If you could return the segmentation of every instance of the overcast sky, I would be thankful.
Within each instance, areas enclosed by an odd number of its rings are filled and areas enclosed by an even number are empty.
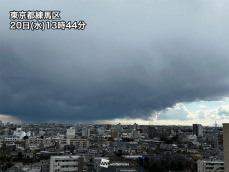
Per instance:
[[[123,1],[74,1],[22,1],[5,1],[1,0],[0,13],[1,28],[0,33],[0,117],[5,119],[21,119],[26,122],[78,122],[115,123],[119,121],[136,122],[143,124],[171,124],[186,123],[190,125],[194,122],[202,120],[207,125],[215,121],[229,122],[229,55],[229,1],[204,0],[200,1],[191,0],[183,1],[174,0],[140,1],[131,0]],[[65,21],[76,21],[83,20],[87,25],[85,30],[54,30],[36,31],[10,30],[10,14],[12,10],[20,11],[37,10],[59,10],[61,19]]]

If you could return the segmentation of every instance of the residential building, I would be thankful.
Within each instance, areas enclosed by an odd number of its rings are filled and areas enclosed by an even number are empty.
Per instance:
[[[75,137],[75,129],[67,129],[66,135],[66,139],[74,139]]]
[[[148,137],[151,138],[159,137],[159,134],[156,127],[152,126],[148,126]]]
[[[158,129],[158,134],[159,132],[160,137],[165,137],[169,136],[169,133],[167,132],[167,128],[162,127]]]
[[[134,123],[132,127],[133,130],[137,130],[138,128],[138,124]]]
[[[198,160],[197,163],[197,172],[222,172],[227,171],[224,168],[224,162],[219,160]]]
[[[229,171],[229,123],[223,123],[223,140],[224,154],[225,170],[227,172]]]
[[[110,133],[111,137],[115,138],[119,138],[118,137],[119,132],[117,128],[111,128]]]
[[[24,139],[22,138],[27,135],[26,134],[25,132],[20,129],[22,128],[16,128],[16,131],[14,131],[14,135],[19,136],[21,140],[22,139]]]
[[[50,172],[62,172],[66,171],[71,172],[83,172],[83,166],[84,158],[79,156],[51,156],[50,161]]]
[[[26,139],[26,147],[34,147],[41,146],[46,147],[55,146],[55,142],[53,140],[49,139],[41,139],[35,138],[37,139]]]
[[[131,134],[131,137],[136,139],[139,138],[140,138],[140,131],[134,130],[133,130]]]
[[[203,128],[201,124],[193,124],[193,135],[199,136],[203,136]]]
[[[20,137],[19,136],[11,135],[5,135],[4,141],[10,142],[15,141],[19,141],[20,139]]]
[[[83,128],[82,129],[82,136],[86,136],[89,137],[90,135],[90,129],[85,127]]]
[[[73,145],[77,148],[88,148],[89,146],[89,141],[85,139],[59,139],[58,142],[60,148],[64,148],[65,145]]]

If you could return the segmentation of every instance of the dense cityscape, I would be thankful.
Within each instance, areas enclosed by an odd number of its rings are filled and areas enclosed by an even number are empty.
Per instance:
[[[200,124],[194,124],[191,126],[178,126],[174,125],[166,126],[142,125],[135,124],[125,125],[120,124],[115,125],[105,124],[63,124],[51,123],[25,124],[17,123],[19,124],[6,123],[0,122],[1,129],[0,132],[0,148],[1,146],[0,160],[1,170],[11,172],[31,172],[74,171],[81,172],[85,171],[92,172],[97,171],[102,172],[123,171],[127,170],[131,172],[156,171],[196,171],[201,172],[220,171],[224,171],[224,156],[223,137],[223,132],[229,124],[224,124],[225,129],[221,126],[203,126]],[[109,160],[109,164],[106,168],[101,166],[101,159]]]
[[[229,0],[149,0],[145,1],[133,0],[68,0],[34,1],[2,0],[0,7],[0,163],[0,172],[229,172],[229,31]]]

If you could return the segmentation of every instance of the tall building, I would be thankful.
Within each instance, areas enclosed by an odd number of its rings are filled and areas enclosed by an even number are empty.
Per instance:
[[[62,171],[75,172],[83,172],[83,166],[84,158],[79,156],[51,156],[50,161],[50,172],[58,172]]]
[[[140,137],[140,131],[134,130],[133,130],[131,134],[131,137],[135,139],[141,138]]]
[[[151,138],[159,137],[159,134],[156,127],[152,126],[148,126],[148,137]]]
[[[82,129],[82,136],[86,136],[89,137],[90,135],[90,129],[85,127],[83,128]]]
[[[120,137],[119,136],[118,133],[119,135],[119,132],[117,128],[112,128],[111,127],[110,132],[111,137],[116,138]]]
[[[201,124],[193,124],[193,135],[199,136],[203,136],[203,129]]]
[[[166,137],[170,134],[167,132],[167,129],[163,127],[162,127],[158,129],[158,134],[159,132],[160,137]]]
[[[106,128],[108,131],[111,127],[111,125],[109,124],[107,124]]]
[[[67,129],[66,138],[67,139],[74,139],[75,137],[75,129]]]
[[[120,123],[116,125],[116,127],[120,133],[121,129],[121,124]]]
[[[138,126],[138,124],[134,123],[132,128],[133,130],[137,130]]]
[[[224,155],[224,163],[225,171],[228,172],[229,170],[229,123],[223,123],[223,139]]]

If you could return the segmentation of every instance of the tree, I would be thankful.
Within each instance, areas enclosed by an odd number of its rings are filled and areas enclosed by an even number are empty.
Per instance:
[[[191,142],[188,143],[188,148],[191,148],[195,145]]]
[[[172,144],[174,142],[180,141],[179,140],[178,136],[176,136],[172,137],[172,138],[168,140],[167,138],[163,137],[160,138],[161,141],[165,141],[166,144]]]
[[[6,144],[4,142],[2,145],[2,150],[3,152],[6,148]]]
[[[164,141],[167,142],[169,140],[165,137],[161,137],[160,140],[160,141]]]
[[[181,150],[178,150],[177,153],[180,154],[182,153]]]
[[[144,157],[144,162],[148,164],[149,164],[149,157],[145,156],[147,157]]]
[[[122,150],[120,150],[116,153],[115,154],[116,156],[121,157],[123,153],[122,154]]]
[[[45,137],[43,136],[39,137],[42,139]]]
[[[110,141],[114,142],[114,138],[113,137],[109,137],[108,140],[109,141]]]
[[[149,165],[148,163],[144,162],[143,165],[143,167],[146,171],[148,169]]]
[[[170,161],[170,170],[176,170],[176,164],[174,160]]]
[[[201,145],[200,144],[199,149],[203,150],[203,146]]]
[[[143,164],[143,158],[141,157],[140,156],[137,160],[137,161],[140,167],[141,166],[142,168]]]
[[[149,167],[149,171],[160,171],[160,168],[157,162],[152,163]]]
[[[19,161],[22,160],[23,157],[22,152],[18,152],[18,153],[17,157],[18,155],[18,159]]]
[[[6,163],[4,166],[3,164],[2,170],[4,171],[8,169],[6,168],[9,168],[13,166],[14,165],[10,162]]]
[[[168,165],[169,159],[161,159],[160,164],[161,167],[164,167],[164,171],[169,170],[169,163]]]
[[[184,166],[182,162],[183,161],[178,161],[177,164],[177,171],[183,171],[184,170]]]
[[[16,150],[16,146],[15,144],[12,148],[12,151],[15,151]]]
[[[28,139],[28,136],[27,135],[23,137],[24,140]]]
[[[130,142],[134,141],[134,139],[126,138],[122,138],[122,141],[126,142]]]

